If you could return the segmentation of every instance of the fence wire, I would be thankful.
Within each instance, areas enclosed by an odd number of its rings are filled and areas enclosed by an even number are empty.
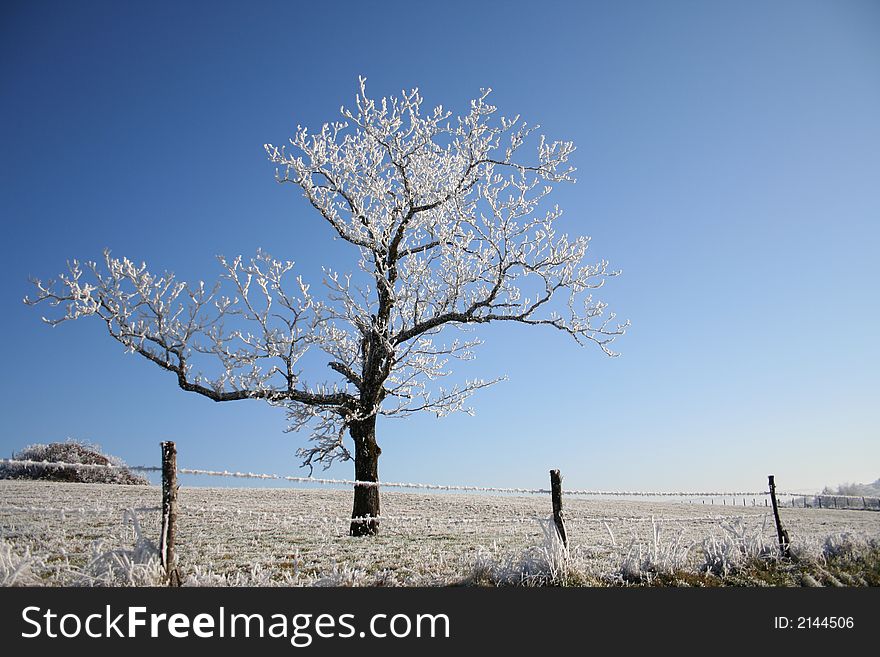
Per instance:
[[[445,525],[466,524],[521,524],[553,521],[551,515],[486,516],[472,517],[406,516],[387,515],[358,517],[278,513],[277,511],[232,508],[219,506],[201,507],[183,505],[179,508],[181,513],[198,514],[216,513],[231,517],[244,515],[271,518],[283,522],[342,523],[359,522],[384,522],[402,524],[441,524]],[[680,522],[711,523],[736,520],[755,519],[763,520],[769,516],[763,513],[702,516],[612,516],[599,514],[583,515],[565,515],[566,522],[604,523],[609,522],[648,522],[660,524]],[[0,512],[11,513],[40,513],[76,516],[131,512],[136,513],[160,512],[162,508],[158,506],[124,507],[47,507],[10,505],[0,507]]]
[[[444,491],[483,492],[541,495],[551,494],[551,490],[542,488],[505,487],[445,484],[435,484],[400,482],[376,482],[342,479],[288,476],[264,473],[238,472],[179,468],[178,473],[184,475],[195,475],[282,481],[331,485],[417,489]],[[617,496],[634,497],[753,497],[769,495],[767,491],[748,492],[736,491],[691,492],[685,491],[678,492],[670,491],[617,491],[566,489],[565,494],[574,496],[613,497]],[[788,493],[777,493],[777,495],[788,495]]]
[[[109,513],[122,513],[127,512],[142,513],[159,512],[162,510],[160,506],[150,507],[126,507],[122,506],[116,507],[69,507],[21,506],[12,505],[8,506],[0,506],[0,512],[11,513],[40,513],[68,515],[103,515]]]
[[[37,467],[47,469],[51,468],[56,469],[95,470],[127,470],[141,472],[161,472],[162,468],[158,466],[145,466],[141,465],[133,466],[110,464],[73,463],[11,459],[0,459],[0,465],[31,467]]]
[[[406,489],[417,490],[501,493],[525,495],[550,495],[550,489],[540,488],[509,487],[401,482],[374,482],[346,479],[288,476],[275,474],[187,468],[178,468],[178,474],[185,475],[283,481],[292,483]],[[592,497],[692,498],[756,498],[770,496],[769,491],[634,491],[589,489],[565,489],[565,496]],[[92,464],[6,459],[0,459],[0,465],[45,468],[43,469],[127,470],[139,472],[161,472],[163,468],[156,466],[131,466],[108,464]],[[804,498],[817,497],[842,500],[860,500],[880,503],[880,497],[809,494],[785,491],[776,491],[777,497],[794,498]]]

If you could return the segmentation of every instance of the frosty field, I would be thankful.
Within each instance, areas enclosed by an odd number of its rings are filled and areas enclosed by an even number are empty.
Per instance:
[[[177,556],[186,584],[251,585],[422,585],[546,583],[567,573],[610,582],[644,574],[684,569],[723,572],[746,558],[774,555],[776,542],[772,516],[764,505],[727,506],[679,502],[565,498],[565,509],[570,547],[567,557],[542,520],[550,517],[550,496],[527,497],[383,492],[381,535],[373,538],[348,537],[351,491],[303,488],[180,488]],[[160,574],[152,544],[159,536],[160,514],[151,508],[160,506],[159,487],[12,481],[0,481],[0,584],[96,585],[159,584]],[[875,545],[880,536],[879,512],[784,508],[781,516],[799,554],[818,559],[844,545]]]

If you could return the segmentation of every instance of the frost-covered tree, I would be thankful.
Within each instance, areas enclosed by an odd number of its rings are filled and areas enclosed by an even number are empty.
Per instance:
[[[26,303],[59,306],[62,312],[44,321],[55,324],[84,317],[99,317],[115,340],[174,375],[181,388],[219,402],[256,398],[286,409],[293,429],[311,428],[311,443],[298,451],[305,466],[353,458],[356,480],[378,482],[377,418],[427,411],[442,415],[465,410],[470,394],[498,380],[470,380],[444,388],[435,382],[448,374],[449,359],[470,359],[479,341],[465,335],[470,326],[492,322],[511,322],[557,329],[582,344],[594,343],[612,357],[611,343],[627,329],[591,293],[614,274],[606,261],[585,262],[589,237],[571,238],[555,229],[562,210],[546,201],[556,183],[573,182],[572,143],[541,138],[519,118],[498,118],[487,89],[471,102],[469,112],[456,118],[441,106],[425,112],[418,89],[379,101],[368,98],[362,78],[354,109],[341,108],[341,121],[326,124],[315,134],[300,126],[287,147],[264,146],[281,182],[298,187],[313,210],[352,251],[347,267],[326,267],[320,295],[301,278],[290,275],[294,264],[259,252],[253,259],[219,257],[223,273],[216,285],[186,283],[105,251],[102,263],[72,261],[56,283],[35,281],[37,294]],[[372,534],[378,532],[379,492],[376,486],[355,486],[351,534]],[[324,354],[327,378],[321,383],[307,383],[300,368],[309,351]]]

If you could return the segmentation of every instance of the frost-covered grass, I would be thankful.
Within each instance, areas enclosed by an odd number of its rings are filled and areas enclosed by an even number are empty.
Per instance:
[[[773,522],[765,507],[738,507],[627,500],[566,499],[568,550],[559,544],[551,523],[541,521],[549,516],[550,498],[384,492],[381,536],[370,538],[348,537],[351,491],[319,489],[181,488],[177,557],[187,585],[331,585],[335,586],[488,585],[589,585],[765,583],[774,584],[857,584],[871,583],[880,537],[880,512],[785,508],[782,512],[799,565],[778,561]],[[14,481],[1,481],[0,486],[0,585],[139,585],[162,584],[155,547],[160,525],[159,513],[126,510],[159,506],[160,494],[158,487]]]

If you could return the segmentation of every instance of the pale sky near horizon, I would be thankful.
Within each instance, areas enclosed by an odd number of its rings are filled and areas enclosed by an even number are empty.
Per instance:
[[[880,257],[880,3],[868,1],[678,2],[451,2],[440,12],[411,2],[333,3],[333,16],[322,5],[284,2],[224,3],[5,2],[0,10],[0,188],[5,250],[2,266],[4,361],[0,454],[70,436],[94,442],[131,463],[156,463],[161,439],[177,441],[181,466],[301,474],[294,452],[308,436],[284,433],[284,412],[254,401],[219,404],[179,390],[170,374],[122,350],[95,320],[49,328],[20,300],[31,291],[27,277],[53,278],[70,258],[96,259],[104,248],[190,280],[217,278],[216,254],[251,256],[258,247],[297,264],[297,272],[317,283],[322,263],[345,269],[330,234],[292,187],[278,185],[261,145],[284,142],[299,124],[318,128],[353,101],[360,74],[377,97],[418,85],[430,107],[439,103],[460,114],[481,87],[491,87],[500,112],[541,124],[549,138],[574,140],[578,183],[555,190],[568,232],[592,235],[591,255],[624,270],[600,295],[633,328],[615,345],[622,357],[613,360],[550,331],[504,326],[479,331],[487,342],[464,372],[487,378],[506,374],[510,379],[473,397],[476,416],[379,421],[380,477],[388,481],[543,487],[550,467],[561,467],[568,487],[636,490],[761,489],[772,472],[781,488],[813,490],[847,481],[870,482],[880,477],[880,349],[878,345]],[[351,477],[352,465],[346,462],[318,475]]]

